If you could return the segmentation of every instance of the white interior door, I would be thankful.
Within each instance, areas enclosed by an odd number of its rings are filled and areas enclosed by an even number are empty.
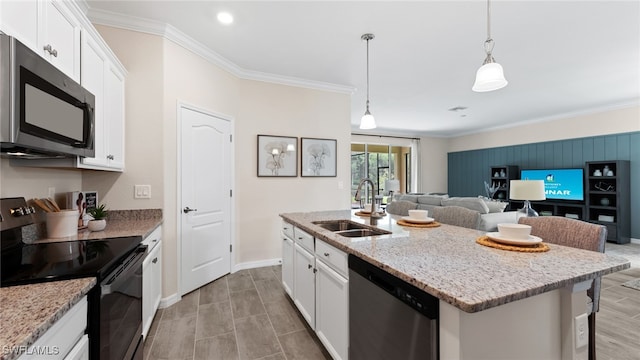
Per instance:
[[[181,296],[230,272],[231,266],[231,183],[232,175],[231,126],[230,121],[201,111],[181,106],[179,110],[181,126]]]

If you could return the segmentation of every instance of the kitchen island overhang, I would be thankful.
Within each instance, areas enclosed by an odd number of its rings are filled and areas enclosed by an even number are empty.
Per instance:
[[[447,225],[425,229],[402,227],[396,223],[400,216],[389,215],[379,219],[373,227],[388,230],[392,234],[361,238],[344,238],[313,223],[322,221],[346,220],[365,225],[369,224],[370,218],[356,216],[353,210],[330,211],[280,214],[283,219],[340,249],[356,256],[440,299],[440,358],[476,358],[484,356],[508,358],[509,356],[565,359],[586,358],[586,346],[576,349],[574,335],[574,317],[587,312],[586,290],[594,278],[631,267],[628,260],[600,253],[549,244],[551,251],[543,253],[520,253],[485,247],[476,243],[475,239],[485,233],[479,231]],[[494,333],[489,326],[483,331],[470,331],[479,326],[486,326],[496,321],[501,331]]]

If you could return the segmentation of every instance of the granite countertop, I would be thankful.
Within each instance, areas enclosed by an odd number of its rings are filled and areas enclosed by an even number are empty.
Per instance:
[[[311,222],[344,219],[368,225],[370,220],[355,215],[353,210],[316,212],[280,214],[284,220],[344,251],[359,257],[438,298],[466,312],[473,313],[564,287],[628,268],[630,264],[628,260],[596,252],[549,244],[550,251],[542,253],[527,253],[501,250],[480,245],[474,241],[485,232],[443,224],[434,228],[419,228],[403,227],[396,223],[400,216],[390,214],[377,221],[376,227],[391,231],[393,234],[362,238],[344,238]]]
[[[82,299],[96,283],[95,277],[77,279],[0,288],[0,360],[11,360],[19,357],[21,347],[26,347],[31,345],[76,304]]]

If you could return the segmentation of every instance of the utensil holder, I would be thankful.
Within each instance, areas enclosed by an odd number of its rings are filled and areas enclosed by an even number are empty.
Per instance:
[[[52,212],[46,213],[46,222],[47,234],[49,238],[62,238],[77,235],[77,231],[79,212],[76,210],[63,210],[59,212]]]

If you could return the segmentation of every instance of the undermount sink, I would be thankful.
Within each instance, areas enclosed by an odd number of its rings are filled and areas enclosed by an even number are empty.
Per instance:
[[[352,222],[348,220],[337,220],[333,221],[324,221],[314,222],[314,224],[333,232],[338,235],[346,237],[364,237],[382,235],[391,234],[391,232],[379,229],[373,229],[358,223]]]

